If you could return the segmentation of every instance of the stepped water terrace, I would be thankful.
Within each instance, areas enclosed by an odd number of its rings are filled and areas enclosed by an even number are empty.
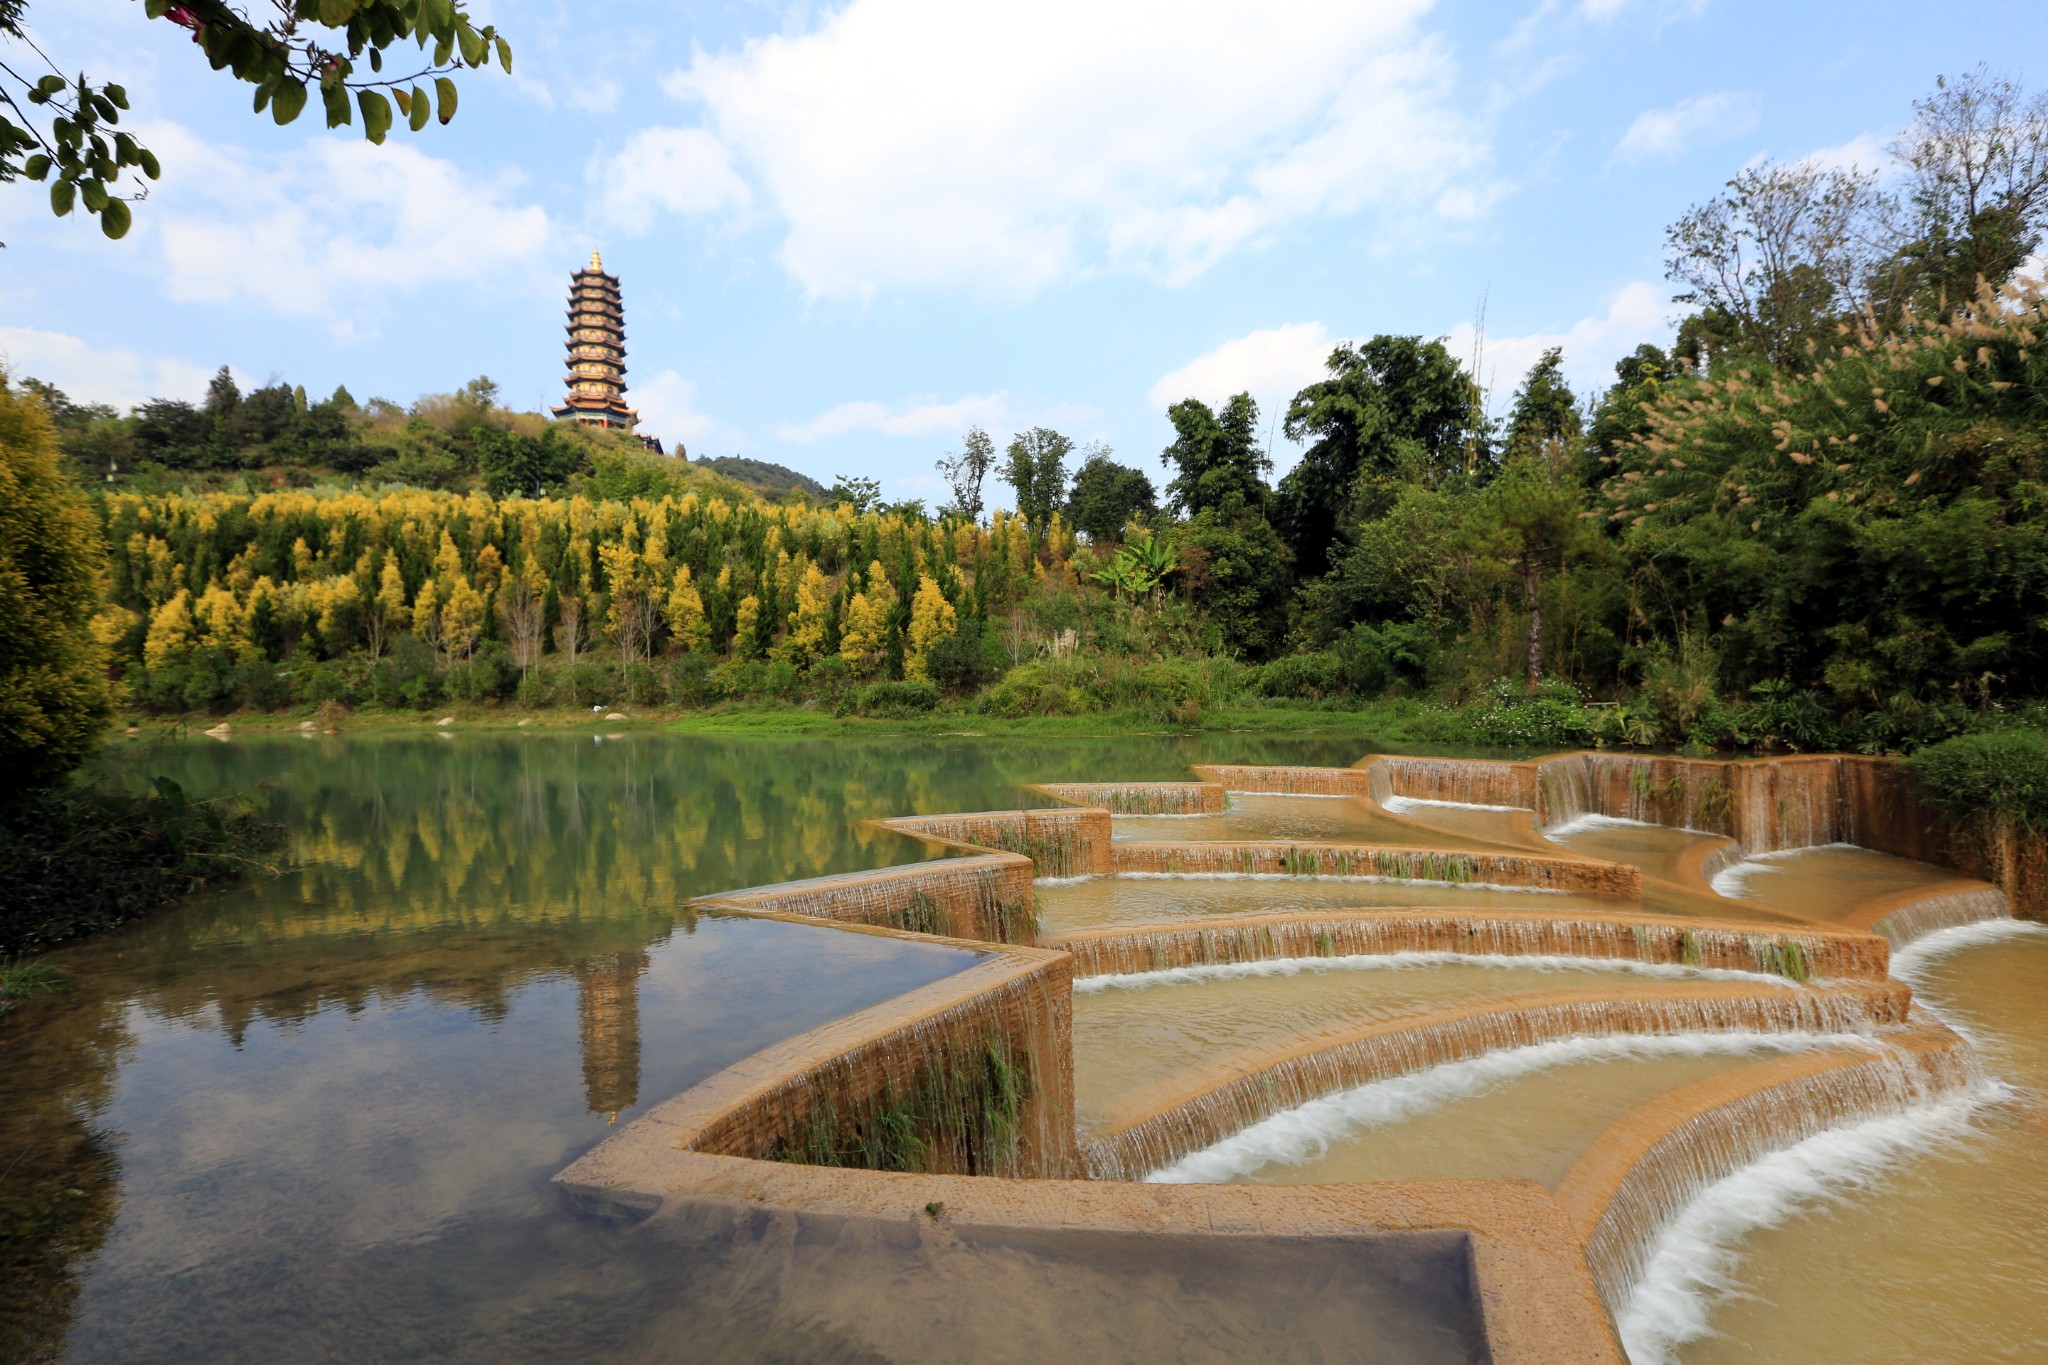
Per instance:
[[[1921,809],[1892,763],[1833,755],[1730,763],[1585,753],[1522,761],[1350,756],[1337,743],[1143,739],[1027,746],[957,738],[872,744],[460,737],[189,746],[150,761],[188,781],[273,778],[304,833],[294,874],[192,904],[62,956],[81,985],[30,1024],[0,1084],[8,1225],[56,1230],[10,1260],[0,1355],[118,1359],[890,1358],[1709,1362],[2031,1358],[2046,1352],[2048,1205],[2025,1176],[2048,1163],[2048,945],[2029,847],[1980,848]]]
[[[1815,1262],[1853,1280],[1890,1254],[1887,1237],[1830,1242],[1876,1170],[1968,1196],[1984,1174],[1971,1149],[2025,1148],[2048,991],[1996,990],[1995,1027],[1915,994],[1951,950],[1971,961],[2037,942],[2012,914],[2025,858],[1978,849],[1920,809],[1894,765],[1834,756],[1729,763],[1571,753],[1531,762],[1373,757],[1347,767],[1195,764],[1187,781],[1037,783],[1028,791],[1057,806],[881,819],[875,825],[923,842],[928,862],[704,897],[700,913],[795,915],[987,951],[983,964],[768,1050],[657,1107],[564,1169],[558,1182],[586,1207],[657,1222],[715,1202],[856,1226],[916,1224],[927,1238],[1124,1236],[1141,1226],[1164,1247],[1325,1247],[1337,1221],[1375,1254],[1329,1251],[1322,1273],[1373,1303],[1365,1338],[1428,1359],[1420,1340],[1494,1361],[1719,1359],[1718,1324],[1755,1300],[1800,1317],[1771,1274],[1821,1301],[1835,1293]],[[2021,1207],[2022,1232],[1987,1237],[1980,1293],[1999,1299],[1985,1356],[2042,1333],[2048,1296],[2016,1249],[2048,1227],[2042,1211]],[[1873,1358],[1883,1343],[1833,1312],[1826,1352],[1777,1351],[1764,1330],[1745,1340],[1742,1360]],[[1791,1225],[1830,1250],[1783,1270],[1767,1244]],[[1423,1281],[1436,1284],[1403,1330],[1387,1307]],[[1463,1277],[1428,1261],[1447,1235],[1465,1249]]]

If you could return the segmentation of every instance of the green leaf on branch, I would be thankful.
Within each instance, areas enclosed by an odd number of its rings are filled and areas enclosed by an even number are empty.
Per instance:
[[[100,215],[101,229],[107,238],[117,240],[125,236],[131,225],[132,216],[129,204],[124,200],[116,198],[108,200]]]
[[[358,104],[363,116],[366,137],[374,144],[381,145],[392,123],[393,113],[391,102],[381,93],[371,90],[358,91]]]
[[[466,26],[460,30],[459,39],[464,63],[473,68],[483,65],[487,56],[487,49],[484,39],[473,29]]]
[[[287,78],[277,88],[272,97],[272,112],[275,123],[281,127],[295,120],[303,109],[307,99],[306,87],[300,82]]]
[[[83,200],[88,211],[97,213],[103,211],[110,201],[104,183],[95,179],[88,179],[80,182],[80,196]]]
[[[438,100],[438,122],[444,126],[449,123],[455,115],[457,106],[457,89],[453,81],[445,77],[436,77],[435,84]]]
[[[58,217],[66,216],[72,211],[76,189],[74,182],[67,179],[60,179],[51,185],[50,196],[53,213]]]
[[[27,159],[23,167],[23,174],[31,179],[39,181],[45,178],[52,164],[49,155],[37,154]]]
[[[144,175],[153,180],[160,178],[160,163],[154,154],[146,148],[138,148],[138,163]]]
[[[415,133],[421,131],[426,125],[432,113],[431,103],[427,95],[419,87],[414,87],[410,94],[410,104],[409,127]]]
[[[331,128],[343,126],[352,122],[353,114],[346,88],[338,83],[322,86],[322,96],[326,110],[327,126]]]
[[[397,106],[400,117],[411,118],[412,99],[410,93],[403,89],[394,88],[390,94]]]
[[[510,74],[512,67],[512,52],[509,42],[505,39],[501,37],[495,39],[497,54],[503,73]]]
[[[110,101],[121,110],[125,111],[131,108],[124,88],[116,83],[105,86],[103,92]]]

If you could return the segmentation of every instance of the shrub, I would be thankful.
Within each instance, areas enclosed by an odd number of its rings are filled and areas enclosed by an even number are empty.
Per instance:
[[[2048,732],[2030,728],[2013,728],[1963,735],[1923,748],[1903,761],[1928,802],[1948,817],[1969,824],[1995,819],[2015,822],[2035,831],[2048,826]]]
[[[940,686],[957,691],[973,691],[1000,677],[1003,671],[1002,648],[982,619],[969,618],[960,622],[955,633],[935,643],[927,654],[926,667],[929,678]]]
[[[942,698],[939,686],[929,681],[882,681],[864,687],[854,695],[854,709],[862,716],[895,717],[929,713],[937,708]]]
[[[1437,642],[1427,627],[1411,622],[1390,621],[1378,626],[1360,622],[1336,640],[1333,650],[1341,666],[1343,687],[1364,697],[1378,697],[1394,689],[1419,691],[1426,683],[1430,667],[1437,652]]]
[[[652,664],[637,662],[626,666],[622,676],[623,696],[632,703],[641,706],[659,706],[667,700],[667,691],[660,673]]]
[[[433,655],[426,645],[411,636],[401,635],[392,640],[389,654],[372,665],[367,692],[370,699],[379,705],[390,707],[425,704],[412,698],[423,696],[428,686],[435,685]]]
[[[560,669],[554,674],[552,690],[557,703],[585,706],[596,704],[609,697],[618,689],[612,670],[595,661],[587,659]]]
[[[1526,692],[1521,681],[1501,678],[1492,684],[1485,699],[1467,710],[1467,721],[1479,743],[1515,748],[1567,748],[1590,744],[1598,729],[1595,718],[1571,685],[1550,679],[1542,682],[1534,693]]]
[[[1350,690],[1338,655],[1333,652],[1319,652],[1286,656],[1274,660],[1263,666],[1258,675],[1258,689],[1263,696],[1320,701]]]
[[[483,643],[469,661],[449,668],[443,683],[446,693],[451,699],[474,702],[494,700],[507,696],[514,685],[514,670],[508,648],[501,641],[491,640]]]
[[[1011,719],[1029,716],[1056,716],[1085,714],[1093,709],[1086,693],[1072,681],[1070,673],[1043,662],[1032,662],[1012,669],[979,699],[979,708],[986,714]]]
[[[716,661],[707,654],[692,652],[676,656],[666,662],[668,695],[673,702],[686,705],[700,705],[711,699],[709,679]]]

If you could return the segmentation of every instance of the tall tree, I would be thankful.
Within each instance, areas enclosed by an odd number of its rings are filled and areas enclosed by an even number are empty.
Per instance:
[[[971,521],[979,522],[983,507],[983,488],[986,477],[995,464],[996,453],[992,438],[980,426],[974,426],[964,435],[961,453],[941,458],[936,466],[951,490],[952,500],[948,507],[940,510],[942,515],[949,511]]]
[[[1552,443],[1573,441],[1580,433],[1581,425],[1577,402],[1562,373],[1562,347],[1550,347],[1531,368],[1515,396],[1508,423],[1505,454],[1508,460],[1536,454]]]
[[[1471,551],[1502,564],[1519,583],[1526,620],[1526,684],[1533,691],[1543,677],[1543,632],[1542,593],[1549,576],[1593,551],[1598,544],[1577,481],[1563,477],[1568,467],[1559,445],[1548,451],[1516,458],[1474,500],[1463,523],[1464,538]]]
[[[1162,454],[1163,461],[1177,471],[1167,488],[1170,505],[1189,516],[1234,507],[1263,513],[1269,490],[1261,477],[1271,469],[1270,459],[1257,443],[1258,407],[1248,392],[1230,398],[1219,413],[1193,397],[1169,407],[1168,416],[1177,438]]]
[[[510,73],[511,47],[489,24],[478,28],[461,6],[440,0],[279,0],[272,16],[258,22],[223,0],[144,0],[144,14],[186,28],[207,64],[255,87],[254,108],[282,127],[296,119],[316,91],[329,128],[351,124],[359,109],[366,138],[380,145],[397,117],[417,134],[434,118],[445,125],[456,113],[455,72],[496,60]],[[26,0],[0,0],[0,40],[14,60],[0,61],[0,182],[23,178],[49,183],[50,208],[61,218],[81,203],[110,239],[124,236],[132,220],[131,203],[147,194],[139,181],[124,195],[121,182],[131,169],[154,181],[161,174],[157,157],[129,133],[116,129],[130,102],[121,84],[92,82],[57,68],[26,35]],[[387,54],[401,60],[414,47],[419,68],[398,76],[383,72]]]
[[[100,598],[106,561],[98,527],[84,496],[62,476],[50,422],[38,403],[13,391],[0,376],[0,759],[12,791],[30,790],[54,782],[90,755],[111,708],[103,649],[91,629]]]
[[[1007,450],[1001,478],[1014,489],[1018,512],[1035,528],[1044,528],[1065,500],[1067,483],[1066,458],[1074,448],[1071,439],[1047,427],[1035,427],[1014,436]]]
[[[1330,376],[1300,390],[1288,407],[1284,430],[1290,440],[1310,442],[1299,464],[1281,481],[1275,517],[1304,577],[1318,577],[1329,567],[1331,546],[1360,472],[1432,483],[1463,464],[1483,426],[1476,387],[1439,339],[1425,342],[1419,337],[1380,335],[1361,345],[1338,345],[1325,364]]]
[[[1766,162],[1738,173],[1718,198],[1690,209],[1666,230],[1666,276],[1686,288],[1675,299],[1699,307],[1717,345],[1751,350],[1778,364],[1793,364],[1803,357],[1808,342],[1832,342],[1839,314],[1861,312],[1871,301],[1870,288],[1893,249],[1891,201],[1879,190],[1874,173],[1821,166],[1812,162],[1786,164]]]
[[[1980,281],[1994,287],[2003,284],[2040,244],[2048,224],[2048,94],[2028,95],[2019,85],[1982,67],[1957,79],[1939,78],[1934,93],[1915,103],[1915,120],[1890,147],[1892,154],[1911,168],[1906,193],[1909,215],[1901,260],[1917,306],[1938,315],[1975,298]]]
[[[1093,446],[1074,480],[1067,508],[1067,518],[1074,528],[1098,543],[1116,541],[1121,535],[1124,527],[1136,514],[1153,512],[1157,495],[1149,479],[1139,470],[1114,462],[1107,447]]]

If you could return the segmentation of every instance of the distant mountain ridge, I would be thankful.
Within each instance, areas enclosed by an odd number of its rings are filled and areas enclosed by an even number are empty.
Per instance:
[[[770,499],[779,498],[798,488],[822,502],[829,490],[816,480],[780,464],[736,456],[697,459],[691,462],[748,487]]]

